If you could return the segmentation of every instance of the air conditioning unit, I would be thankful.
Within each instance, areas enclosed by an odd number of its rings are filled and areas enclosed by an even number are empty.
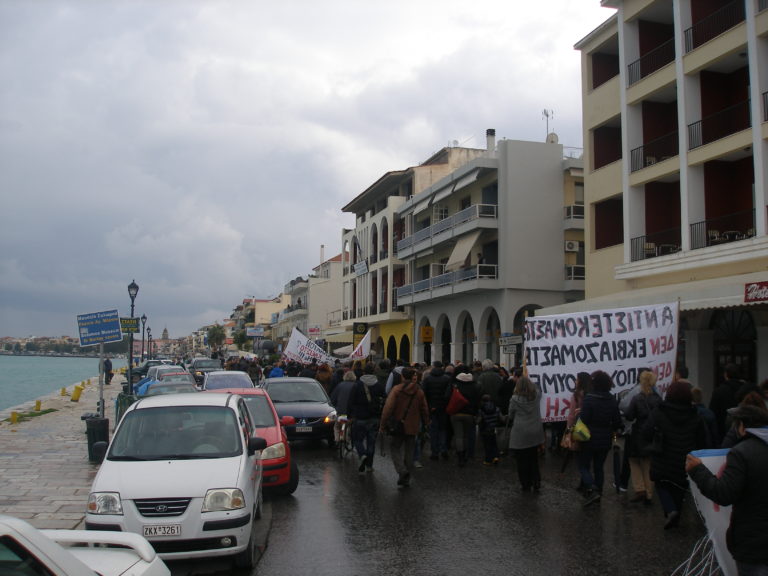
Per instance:
[[[577,241],[567,240],[569,241],[565,241],[565,251],[568,252],[578,252],[579,250],[579,242]]]

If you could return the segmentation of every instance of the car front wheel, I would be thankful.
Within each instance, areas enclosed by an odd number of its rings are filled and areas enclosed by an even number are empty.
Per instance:
[[[248,569],[253,569],[257,563],[259,555],[258,549],[256,545],[256,531],[255,522],[251,522],[251,526],[250,535],[247,547],[241,552],[235,556],[234,563],[237,568]],[[260,506],[257,512],[253,513],[255,518],[260,517]]]

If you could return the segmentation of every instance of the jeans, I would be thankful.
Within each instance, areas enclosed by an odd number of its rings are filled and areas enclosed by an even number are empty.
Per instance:
[[[665,514],[665,516],[674,511],[680,512],[681,510],[685,495],[685,489],[674,484],[663,480],[658,480],[655,485],[658,496]]]
[[[587,489],[595,488],[598,492],[602,492],[604,480],[604,464],[608,454],[609,449],[592,450],[583,445],[581,450],[577,452],[577,463],[583,486]]]
[[[474,418],[471,414],[458,413],[451,416],[451,421],[454,429],[456,452],[465,453],[471,458],[471,453],[466,451],[470,450],[471,443],[474,439],[474,431],[475,425]]]
[[[366,420],[356,420],[353,425],[352,436],[354,446],[357,452],[360,457],[366,456],[369,458],[368,463],[369,468],[372,464],[375,453],[376,442],[379,426],[379,419],[368,419]]]
[[[447,451],[447,432],[448,418],[444,411],[436,411],[431,413],[430,424],[430,435],[431,455],[436,456]]]
[[[482,433],[482,439],[484,451],[484,461],[488,463],[493,462],[493,460],[498,458],[499,453],[496,438],[495,430],[493,430],[489,433]]]

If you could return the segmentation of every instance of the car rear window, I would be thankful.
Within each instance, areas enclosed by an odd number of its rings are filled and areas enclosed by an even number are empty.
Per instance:
[[[244,395],[245,402],[254,422],[255,427],[271,427],[276,425],[275,417],[273,412],[266,397],[262,395]]]

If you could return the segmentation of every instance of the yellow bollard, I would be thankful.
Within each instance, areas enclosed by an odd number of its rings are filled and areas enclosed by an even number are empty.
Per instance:
[[[11,415],[11,423],[14,424],[18,423],[18,413],[16,412],[12,412]]]
[[[39,400],[38,399],[35,403],[35,411],[37,412],[41,411],[41,401]]]
[[[79,385],[75,385],[73,391],[71,399],[72,402],[79,402],[79,399],[82,392],[84,388],[83,387]]]
[[[66,387],[62,387],[61,390],[60,395],[62,396],[66,396],[67,394]]]

